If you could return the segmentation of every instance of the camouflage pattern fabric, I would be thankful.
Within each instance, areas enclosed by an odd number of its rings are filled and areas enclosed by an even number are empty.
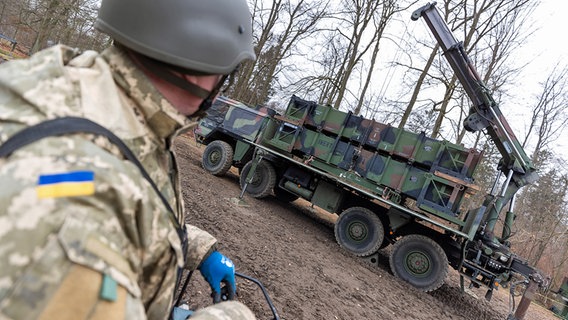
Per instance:
[[[250,310],[240,303],[236,301],[227,301],[199,310],[192,315],[190,319],[211,320],[223,320],[246,319],[254,319],[254,316]]]
[[[0,160],[0,301],[0,319],[74,318],[166,319],[169,315],[178,267],[194,269],[215,248],[216,240],[206,232],[188,225],[189,241],[187,260],[183,261],[180,240],[163,204],[135,165],[123,159],[120,151],[105,138],[86,134],[77,134],[63,137],[49,137],[20,149],[7,158]],[[17,131],[45,120],[63,116],[77,116],[87,118],[104,126],[121,138],[135,154],[177,213],[178,220],[183,223],[183,204],[176,172],[174,154],[170,147],[174,138],[189,128],[190,120],[176,111],[153,86],[121,49],[112,46],[100,54],[90,51],[80,53],[66,46],[55,46],[24,60],[17,60],[0,65],[0,144]],[[237,303],[213,305],[191,319],[210,319],[214,318],[251,319],[255,318],[244,305]]]

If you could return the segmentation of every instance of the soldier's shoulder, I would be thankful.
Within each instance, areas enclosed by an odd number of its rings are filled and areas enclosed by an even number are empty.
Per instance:
[[[48,134],[37,138],[37,140],[14,151],[5,162],[6,166],[15,165],[13,172],[24,171],[31,165],[39,166],[38,172],[74,170],[78,168],[89,168],[97,172],[100,177],[108,177],[104,179],[112,180],[127,176],[139,183],[143,178],[139,173],[139,169],[125,160],[121,150],[114,144],[104,137],[82,132],[61,136],[52,136]]]
[[[63,45],[58,45],[51,47],[35,53],[29,57],[24,59],[16,59],[0,64],[1,75],[5,76],[7,72],[17,71],[20,72],[36,72],[46,68],[51,69],[55,67],[61,67],[81,53],[78,49],[73,48]]]

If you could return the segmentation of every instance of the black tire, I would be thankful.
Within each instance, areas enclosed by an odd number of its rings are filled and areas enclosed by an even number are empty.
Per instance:
[[[222,176],[231,168],[233,160],[233,150],[231,146],[226,142],[221,140],[215,140],[207,145],[207,146],[203,153],[202,160],[202,167],[211,174],[217,176]]]
[[[272,165],[265,161],[261,161],[258,165],[254,174],[252,181],[248,185],[246,191],[248,193],[255,198],[263,198],[271,194],[275,186],[276,182],[276,174],[274,169]],[[240,177],[240,185],[242,190],[244,188],[247,176],[252,166],[252,161],[249,161],[243,168]]]
[[[418,289],[424,292],[429,292],[437,289],[442,286],[448,271],[448,262],[447,257],[441,246],[433,240],[426,236],[414,234],[403,237],[394,244],[390,257],[390,267],[395,276],[409,283]]]
[[[377,252],[383,243],[384,237],[384,228],[382,223],[378,216],[369,209],[361,207],[351,207],[343,212],[336,221],[335,226],[335,236],[336,240],[341,247],[357,256],[368,256]]]
[[[299,196],[279,187],[280,186],[275,186],[273,191],[276,198],[281,201],[286,202],[292,202],[298,199],[300,197]]]

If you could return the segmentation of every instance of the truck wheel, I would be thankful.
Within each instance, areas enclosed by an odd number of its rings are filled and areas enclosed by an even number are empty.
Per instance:
[[[409,283],[424,292],[428,292],[438,289],[443,283],[448,271],[448,262],[447,257],[440,245],[433,240],[425,236],[416,234],[403,237],[394,244],[390,257],[390,266],[395,276]]]
[[[266,161],[262,161],[257,165],[252,181],[248,185],[246,190],[252,197],[257,198],[263,198],[270,195],[275,186],[276,180],[276,174],[274,169],[272,165]],[[240,180],[241,190],[245,185],[247,176],[252,166],[252,161],[249,161],[243,168],[240,176]]]
[[[222,176],[231,168],[233,159],[233,150],[231,146],[224,141],[220,140],[215,140],[207,145],[202,157],[202,167],[211,174],[217,176]]]
[[[284,202],[291,202],[296,200],[300,197],[299,196],[279,187],[280,186],[275,186],[273,191],[276,198]]]
[[[369,209],[361,207],[353,207],[344,211],[339,217],[335,224],[335,238],[341,247],[357,256],[368,256],[378,251],[384,240],[384,227],[378,216]]]

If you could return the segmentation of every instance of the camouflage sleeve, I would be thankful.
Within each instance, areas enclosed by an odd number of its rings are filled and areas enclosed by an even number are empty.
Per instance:
[[[179,246],[179,239],[158,196],[141,176],[137,167],[101,150],[84,139],[75,136],[62,138],[46,138],[27,148],[16,151],[8,162],[2,161],[0,168],[0,185],[11,187],[0,190],[0,241],[5,248],[0,258],[0,278],[5,280],[0,286],[0,296],[10,295],[10,303],[14,310],[34,312],[32,308],[23,308],[15,302],[32,303],[38,305],[46,304],[64,278],[71,262],[110,276],[118,285],[127,289],[141,308],[145,307],[148,318],[161,319],[171,305],[171,296],[175,286],[176,266],[181,266],[181,260],[177,261],[174,249]],[[27,282],[33,287],[19,295],[16,284],[28,279],[35,279]],[[40,298],[31,299],[23,293],[37,291]],[[2,303],[1,310],[9,308]],[[23,318],[36,318],[32,315]],[[38,273],[26,274],[33,271]]]
[[[253,313],[243,304],[239,302],[235,301],[228,301],[217,304],[201,309],[197,310],[191,317],[192,320],[252,320],[256,319]]]
[[[211,235],[195,226],[190,225],[186,223],[186,229],[188,237],[187,258],[186,256],[185,267],[186,269],[193,270],[197,269],[203,259],[207,257],[215,248],[217,240]]]

